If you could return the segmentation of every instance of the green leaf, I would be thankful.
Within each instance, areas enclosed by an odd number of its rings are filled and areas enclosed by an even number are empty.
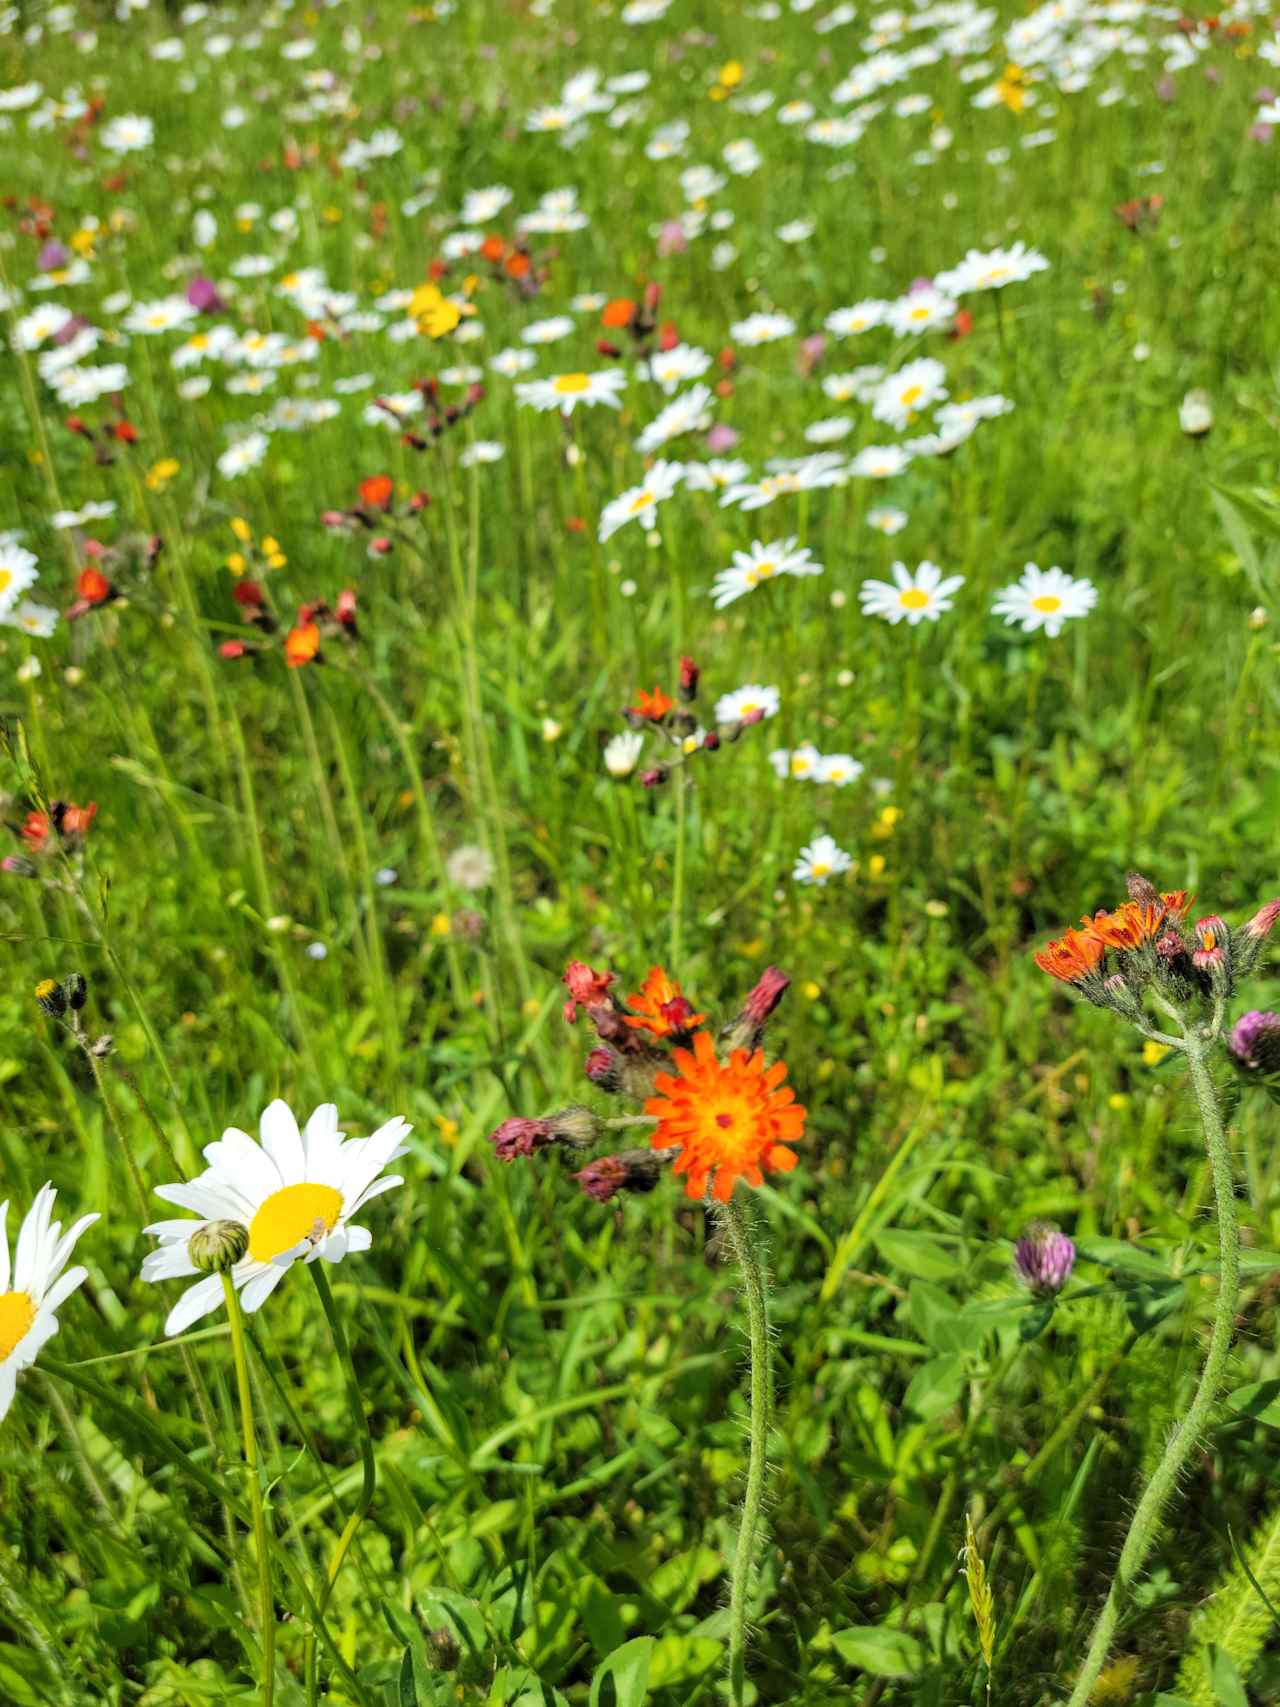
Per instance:
[[[1226,1403],[1232,1410],[1272,1427],[1280,1428],[1280,1378],[1251,1384],[1236,1390],[1227,1396]]]
[[[886,1262],[892,1267],[914,1278],[929,1281],[950,1279],[959,1273],[962,1266],[955,1255],[929,1234],[919,1231],[896,1229],[882,1229],[873,1234],[873,1242]]]
[[[1077,1247],[1078,1256],[1083,1260],[1145,1280],[1167,1280],[1170,1276],[1170,1264],[1166,1257],[1128,1241],[1109,1238],[1080,1240]]]
[[[628,1641],[606,1658],[596,1670],[591,1683],[589,1707],[641,1707],[647,1696],[650,1659],[655,1639],[650,1636],[641,1636]]]
[[[1212,1650],[1210,1677],[1218,1707],[1249,1707],[1248,1699],[1239,1673],[1229,1652],[1223,1647],[1215,1646]]]
[[[949,1409],[960,1397],[964,1383],[965,1359],[956,1352],[935,1357],[919,1367],[913,1376],[904,1395],[903,1404],[923,1421],[931,1421]]]
[[[880,1627],[852,1627],[832,1634],[832,1644],[843,1659],[874,1676],[890,1679],[906,1678],[918,1675],[925,1669],[926,1657],[924,1647],[918,1639],[904,1632]]]

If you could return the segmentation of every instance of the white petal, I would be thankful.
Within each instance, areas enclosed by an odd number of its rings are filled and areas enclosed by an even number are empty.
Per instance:
[[[281,1099],[274,1099],[260,1116],[259,1130],[262,1147],[275,1165],[285,1185],[300,1183],[307,1179],[306,1154],[296,1120],[291,1110]]]
[[[71,1294],[87,1279],[88,1271],[84,1266],[78,1265],[69,1269],[56,1280],[45,1295],[41,1303],[40,1312],[55,1313]]]
[[[164,1331],[170,1337],[181,1333],[195,1322],[214,1311],[223,1300],[223,1292],[221,1276],[214,1274],[205,1277],[187,1290],[171,1311],[166,1321]]]
[[[140,1271],[142,1279],[150,1283],[182,1277],[200,1272],[190,1260],[187,1247],[184,1243],[170,1243],[144,1256]]]
[[[151,1235],[166,1241],[180,1240],[185,1243],[195,1231],[206,1224],[205,1219],[195,1220],[188,1218],[165,1220],[150,1224],[143,1229],[144,1234]]]
[[[0,1422],[6,1416],[15,1395],[16,1387],[16,1371],[7,1360],[0,1364]]]
[[[81,1217],[58,1242],[51,1254],[48,1272],[45,1278],[46,1287],[56,1278],[69,1258],[79,1238],[87,1228],[99,1220],[100,1216],[96,1211]]]
[[[350,1225],[346,1228],[347,1240],[347,1249],[349,1254],[357,1254],[368,1250],[373,1242],[371,1232],[362,1226]]]
[[[281,1189],[285,1182],[271,1157],[245,1133],[235,1128],[227,1128],[219,1140],[206,1147],[205,1153],[223,1182],[243,1196],[256,1208],[269,1196]]]
[[[317,1107],[309,1118],[303,1132],[303,1145],[306,1155],[306,1180],[315,1182],[330,1183],[336,1175],[343,1141],[338,1125],[338,1112],[335,1104],[327,1103]]]
[[[345,1228],[339,1226],[318,1246],[318,1255],[325,1261],[334,1265],[340,1263],[347,1254],[349,1243],[349,1234]]]
[[[163,1185],[154,1189],[154,1194],[163,1200],[189,1210],[205,1220],[229,1218],[243,1220],[252,1215],[252,1208],[241,1200],[226,1181],[207,1173],[195,1181]]]
[[[246,1313],[253,1313],[258,1309],[284,1277],[289,1265],[280,1266],[277,1258],[277,1262],[266,1266],[244,1285],[241,1295],[242,1306]]]
[[[47,1183],[40,1190],[23,1221],[18,1240],[12,1280],[13,1290],[30,1292],[50,1219],[55,1192],[51,1184]]]
[[[344,1212],[348,1216],[353,1215],[375,1198],[389,1190],[404,1184],[402,1176],[388,1175],[375,1180],[358,1199],[345,1205]]]

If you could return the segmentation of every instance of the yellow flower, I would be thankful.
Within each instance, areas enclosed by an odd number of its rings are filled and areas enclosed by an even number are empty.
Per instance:
[[[432,338],[439,338],[454,330],[460,322],[462,314],[458,306],[447,299],[435,283],[426,283],[416,288],[409,304],[410,314],[418,321],[419,329]]]
[[[161,492],[179,471],[181,465],[177,459],[170,457],[157,460],[145,476],[145,483],[149,490]]]
[[[263,538],[261,542],[261,550],[268,556],[278,553],[280,549],[279,543],[273,536],[269,535]]]
[[[441,1114],[434,1117],[440,1138],[443,1143],[449,1146],[456,1144],[460,1129],[458,1122]]]
[[[719,74],[719,83],[730,90],[735,87],[741,82],[743,75],[743,68],[740,62],[733,59],[724,65]]]
[[[86,227],[82,227],[73,233],[69,240],[74,251],[83,258],[92,259],[97,233]]]
[[[329,224],[335,224],[341,221],[343,216],[341,209],[333,205],[328,205],[322,211],[322,217],[325,222]]]
[[[249,543],[253,537],[251,525],[242,517],[233,517],[230,522],[231,529],[236,538],[242,543]]]
[[[444,912],[439,912],[432,918],[430,928],[431,934],[437,936],[449,936],[451,929],[450,916]]]
[[[232,574],[238,577],[243,575],[247,568],[247,561],[241,553],[236,552],[229,555],[226,561],[226,566]]]
[[[283,553],[277,552],[273,552],[266,559],[267,567],[274,569],[278,569],[284,567],[287,563],[288,559]]]
[[[902,814],[899,808],[892,806],[886,806],[880,812],[872,829],[872,835],[879,839],[886,839],[893,835],[896,825]]]
[[[1142,1058],[1144,1065],[1151,1067],[1157,1066],[1166,1056],[1169,1052],[1169,1047],[1152,1040],[1148,1040],[1143,1043],[1142,1050]]]
[[[800,993],[809,1001],[817,1000],[822,994],[821,985],[810,979],[800,986]]]
[[[875,854],[869,857],[867,863],[867,874],[870,879],[877,880],[884,875],[887,863],[883,855]]]

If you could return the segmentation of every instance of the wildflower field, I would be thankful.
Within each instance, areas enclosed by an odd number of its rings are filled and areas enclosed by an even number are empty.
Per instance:
[[[979,0],[494,0],[217,6],[81,0],[0,10],[0,1018],[0,1707],[746,1707],[746,1703],[1235,1707],[1280,1701],[1280,1013],[1280,786],[1277,214],[1280,34],[1255,0],[1206,16],[1136,0],[986,6]]]

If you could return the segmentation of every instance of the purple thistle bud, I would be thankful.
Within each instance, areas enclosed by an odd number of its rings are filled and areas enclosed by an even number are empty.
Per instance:
[[[1076,1249],[1072,1239],[1048,1222],[1031,1222],[1014,1245],[1014,1272],[1020,1280],[1039,1296],[1053,1296],[1061,1291],[1072,1273],[1076,1257]]]
[[[551,1141],[553,1136],[551,1124],[547,1120],[510,1117],[490,1134],[497,1158],[505,1163],[513,1161],[518,1157],[527,1157]]]
[[[1280,1071],[1280,1014],[1268,1011],[1254,1010],[1244,1014],[1235,1024],[1228,1040],[1228,1051],[1239,1068],[1247,1072],[1267,1075]]]
[[[202,275],[198,275],[190,283],[186,292],[186,299],[189,304],[201,312],[217,314],[227,312],[227,305],[221,298],[213,281]]]

